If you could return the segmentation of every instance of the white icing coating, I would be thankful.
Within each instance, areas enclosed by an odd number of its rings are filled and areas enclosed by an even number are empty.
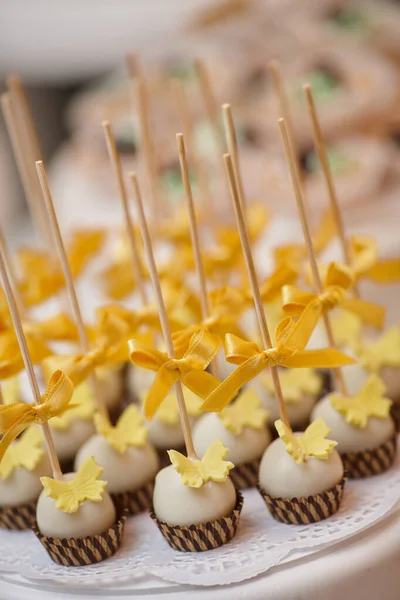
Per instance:
[[[338,442],[337,448],[340,453],[359,452],[366,450],[371,450],[388,441],[392,436],[395,429],[393,420],[390,416],[382,419],[374,417],[369,418],[366,427],[362,428],[353,425],[347,422],[344,415],[336,410],[332,405],[330,399],[331,395],[326,395],[315,407],[312,414],[312,420],[322,417],[332,432],[328,436]]]
[[[222,516],[229,516],[236,503],[236,491],[232,482],[229,478],[223,482],[210,481],[198,488],[193,488],[182,484],[181,477],[171,465],[161,470],[156,476],[153,503],[155,512],[159,519],[171,525],[185,525],[206,523]]]
[[[18,467],[5,479],[0,478],[0,507],[11,506],[15,506],[35,501],[39,496],[43,488],[39,478],[43,476],[51,476],[52,474],[50,463],[46,451],[34,471],[29,471],[22,467]]]
[[[156,375],[153,371],[146,369],[130,364],[129,367],[127,377],[128,387],[131,393],[138,397],[144,392],[147,392],[154,380]]]
[[[313,408],[317,400],[315,396],[305,393],[299,402],[287,402],[286,405],[288,415],[292,428],[302,428],[308,422]],[[280,418],[278,403],[276,397],[268,392],[262,384],[257,387],[262,404],[262,407],[269,411],[268,422],[269,424],[273,425],[276,420]]]
[[[285,498],[304,497],[318,494],[331,488],[340,481],[343,475],[343,466],[340,456],[335,449],[325,461],[311,456],[301,464],[297,464],[287,451],[284,442],[278,437],[269,446],[266,450],[261,461],[259,472],[259,482],[261,487],[272,496]]]
[[[95,430],[94,424],[92,420],[74,419],[66,429],[60,429],[52,428],[51,430],[58,457],[61,462],[72,460],[82,445],[94,434]]]
[[[355,395],[359,392],[363,385],[366,381],[370,374],[370,373],[366,370],[358,363],[346,366],[341,368],[348,391],[349,395]],[[350,355],[353,354],[347,350],[345,352]]]
[[[225,447],[229,450],[225,460],[229,460],[236,465],[239,465],[260,458],[271,439],[270,433],[265,426],[260,429],[244,428],[241,434],[237,436],[225,428],[223,423],[216,413],[208,413],[201,417],[196,423],[193,429],[193,441],[195,448],[197,454],[202,457],[208,448],[215,440],[220,439]]]
[[[155,447],[160,450],[171,449],[171,448],[178,449],[184,445],[184,438],[180,421],[175,424],[171,424],[165,423],[159,420],[156,415],[152,420],[146,422],[146,426],[149,430],[148,441]],[[195,421],[194,417],[189,417],[189,420],[192,426]]]
[[[388,366],[384,366],[380,371],[379,375],[383,380],[387,388],[385,394],[387,397],[397,402],[400,402],[400,368],[396,367]]]
[[[108,369],[103,371],[99,377],[100,388],[102,392],[105,402],[108,408],[113,408],[118,405],[121,399],[122,392],[123,388],[123,381],[122,376],[120,370],[114,369]]]
[[[86,501],[80,504],[78,510],[74,513],[66,513],[56,508],[56,501],[46,495],[44,488],[38,499],[36,515],[39,530],[45,535],[57,538],[75,538],[88,536],[102,533],[115,523],[116,519],[116,513],[114,505],[107,491],[104,491],[102,500],[99,502]],[[63,478],[67,481],[72,480],[76,473],[65,474]]]
[[[97,463],[104,468],[101,478],[108,482],[107,489],[109,493],[118,493],[128,491],[135,491],[147,483],[154,479],[159,467],[159,459],[157,453],[149,443],[142,446],[130,446],[122,453],[118,452],[109,444],[104,436],[95,433],[81,448],[76,457],[74,466],[77,471],[84,461],[92,455]]]

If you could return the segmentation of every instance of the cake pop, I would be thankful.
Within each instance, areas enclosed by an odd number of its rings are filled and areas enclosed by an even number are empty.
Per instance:
[[[271,440],[271,436],[266,426],[266,422],[269,417],[268,412],[262,408],[261,400],[254,389],[247,388],[239,394],[233,405],[228,406],[219,413],[209,413],[201,417],[194,426],[193,433],[193,440],[196,452],[200,456],[204,456],[208,449],[215,440],[220,440],[228,450],[226,458],[232,461],[235,467],[229,474],[237,488],[256,486],[260,459]]]
[[[197,371],[192,367],[167,378],[161,383],[168,371],[162,371],[165,360],[162,354],[162,360],[156,379],[159,388],[150,391],[146,400],[151,417],[155,406],[160,405],[166,394],[162,387],[166,387],[166,393],[174,382],[187,454],[187,457],[174,450],[168,451],[172,464],[159,472],[156,477],[153,500],[154,512],[150,514],[169,543],[173,548],[183,551],[199,551],[213,548],[229,541],[235,533],[242,505],[242,499],[227,476],[232,464],[223,460],[227,451],[220,442],[216,442],[202,461],[197,458],[193,444],[189,419],[186,408],[180,378],[186,380],[191,372],[196,379],[206,381],[202,376],[203,360],[198,361]],[[134,174],[130,174],[146,257],[158,306],[164,339],[167,347],[169,364],[175,369],[184,368],[174,357],[174,349],[173,345],[150,238],[136,177]],[[196,347],[199,358],[202,353],[199,336]],[[139,353],[134,352],[131,356],[134,362]],[[151,391],[154,397],[151,402]]]
[[[151,502],[154,478],[159,466],[158,456],[153,446],[146,441],[149,432],[144,426],[144,420],[136,405],[130,405],[125,410],[114,427],[98,413],[95,417],[97,435],[92,436],[79,450],[75,460],[75,468],[77,472],[89,457],[93,456],[97,463],[103,467],[103,471],[108,483],[107,489],[119,507],[128,509],[130,513],[134,514],[149,507]]]
[[[390,413],[391,401],[384,396],[385,385],[377,375],[371,374],[356,395],[344,396],[333,393],[323,398],[314,409],[312,415],[313,419],[323,418],[338,443],[338,450],[342,457],[346,471],[350,477],[357,478],[364,477],[382,472],[391,466],[395,457],[396,445],[396,438],[395,425]]]

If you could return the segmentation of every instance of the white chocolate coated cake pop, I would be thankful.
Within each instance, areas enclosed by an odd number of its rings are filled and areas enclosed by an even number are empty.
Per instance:
[[[234,403],[227,407],[220,413],[208,413],[199,418],[193,429],[193,442],[198,455],[202,457],[214,441],[219,439],[228,450],[227,459],[231,461],[237,466],[260,458],[271,439],[270,433],[266,426],[268,414],[261,406],[261,401],[255,390],[248,388],[239,395]]]
[[[116,511],[113,503],[108,493],[105,489],[107,482],[98,479],[103,469],[95,463],[94,458],[89,458],[80,468],[78,472],[64,475],[61,481],[48,478],[42,478],[43,490],[39,497],[36,514],[38,528],[43,535],[59,538],[79,538],[99,534],[108,530],[116,522]],[[75,482],[71,485],[72,480]]]
[[[159,472],[156,477],[153,498],[154,511],[158,519],[171,525],[196,525],[209,522],[223,516],[227,516],[231,513],[237,502],[237,494],[234,486],[228,475],[230,470],[234,467],[233,463],[224,460],[228,452],[220,440],[216,440],[209,447],[201,459],[194,457],[190,458],[174,450],[168,452],[172,464]]]
[[[323,398],[316,406],[312,415],[313,420],[322,417],[332,432],[333,436],[338,443],[338,451],[342,453],[361,452],[374,449],[389,440],[395,434],[395,426],[390,414],[390,401],[383,396],[385,385],[373,374],[355,397],[344,397],[337,394],[330,394]]]
[[[280,381],[288,415],[292,428],[297,429],[303,429],[308,422],[313,408],[318,399],[318,395],[322,386],[322,376],[312,369],[305,368],[301,369],[280,369]],[[279,417],[279,406],[276,398],[274,385],[270,373],[263,373],[254,382],[260,395],[263,408],[268,411],[268,422],[271,426]]]
[[[40,477],[45,476],[51,476],[51,471],[50,462],[45,452],[34,470],[30,471],[23,467],[18,467],[6,478],[0,477],[0,507],[16,506],[32,502],[38,498],[42,490],[42,486],[40,481]]]
[[[333,448],[334,442],[325,439],[329,431],[322,421],[322,428],[321,441],[326,443],[325,451],[320,454],[320,449],[313,451],[312,446],[302,445],[297,448],[296,441],[301,442],[307,438],[307,433],[315,424],[310,425],[304,434],[298,433],[290,434],[286,431],[285,435],[278,429],[281,436],[272,442],[263,455],[259,470],[259,485],[271,496],[291,499],[316,495],[330,489],[342,479],[344,471],[342,462],[339,453]],[[313,454],[324,455],[323,459]],[[320,419],[317,426],[321,426]]]
[[[101,416],[97,414],[95,420],[98,433],[89,439],[78,453],[75,463],[76,470],[91,456],[103,467],[103,476],[108,482],[108,490],[111,494],[137,490],[144,485],[152,481],[159,467],[159,459],[157,453],[151,444],[146,442],[148,431],[143,425],[144,419],[136,405],[130,405],[123,413],[114,427]]]

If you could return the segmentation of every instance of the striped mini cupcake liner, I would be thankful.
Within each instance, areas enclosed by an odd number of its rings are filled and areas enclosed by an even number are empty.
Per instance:
[[[364,478],[380,474],[388,470],[393,464],[396,456],[397,440],[397,435],[394,435],[391,439],[374,449],[360,452],[348,453],[341,454],[343,464],[349,478],[354,479]]]
[[[118,512],[122,513],[125,511],[130,515],[134,515],[150,509],[152,505],[154,486],[154,480],[135,491],[112,494],[110,494]]]
[[[31,529],[36,519],[36,509],[37,501],[32,501],[34,502],[8,507],[0,507],[0,529],[17,530],[22,530]]]
[[[36,520],[32,528],[36,536],[44,547],[53,561],[59,565],[69,567],[75,567],[91,565],[102,561],[113,556],[120,547],[125,523],[126,514],[118,517],[118,521],[105,532],[96,535],[79,538],[66,538],[60,539],[43,535],[39,530]]]
[[[152,509],[150,516],[157,525],[164,538],[173,549],[183,552],[201,552],[211,550],[219,547],[227,543],[234,537],[236,533],[243,504],[243,498],[240,492],[237,492],[237,502],[235,507],[228,517],[221,517],[213,521],[202,524],[186,526],[173,526],[159,520]]]
[[[318,522],[332,516],[339,508],[342,498],[344,485],[347,477],[343,477],[341,481],[329,490],[313,496],[290,499],[270,496],[264,489],[258,486],[258,489],[264,500],[270,512],[275,519],[286,524],[300,525],[304,525]]]
[[[237,489],[246,489],[257,486],[259,467],[262,458],[247,462],[241,465],[236,465],[235,468],[230,471],[229,475]]]

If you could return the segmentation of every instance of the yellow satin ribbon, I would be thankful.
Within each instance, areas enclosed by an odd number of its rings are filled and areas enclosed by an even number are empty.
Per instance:
[[[100,367],[111,367],[117,365],[126,361],[128,357],[127,348],[127,342],[129,334],[125,327],[105,314],[96,331],[97,335],[94,340],[93,347],[86,354],[62,355],[53,355],[46,358],[42,363],[42,371],[45,378],[56,369],[60,369],[65,372],[76,387],[92,374],[94,370]]]
[[[279,246],[274,249],[274,255],[277,265],[286,264],[299,271],[303,261],[307,259],[308,254],[306,244],[298,243]],[[312,236],[314,250],[317,255],[321,253],[336,236],[336,228],[332,213],[330,210],[323,214],[320,222],[316,228]]]
[[[400,258],[394,258],[379,260],[378,255],[378,247],[376,241],[372,236],[362,235],[356,235],[351,237],[352,267],[356,277],[359,278],[364,277],[381,284],[388,284],[400,281]]]
[[[125,334],[127,339],[133,336],[142,328],[146,328],[151,331],[161,331],[161,327],[158,310],[155,305],[148,305],[136,311],[128,309],[119,305],[106,305],[96,310],[96,319],[99,324],[107,322],[109,326],[120,331],[121,336]],[[169,315],[168,318],[170,328],[172,332],[180,330],[184,327],[184,323]],[[107,336],[107,331],[103,333]]]
[[[52,375],[48,383],[47,390],[41,397],[42,402],[38,406],[22,403],[18,403],[5,406],[0,406],[0,432],[3,436],[0,442],[0,461],[1,461],[7,449],[14,439],[30,425],[35,424],[42,425],[48,421],[53,417],[61,415],[68,409],[74,406],[69,404],[73,393],[74,386],[72,382],[63,371],[55,371]]]
[[[29,307],[33,306],[42,302],[61,291],[65,285],[65,280],[62,271],[58,265],[53,259],[43,252],[36,250],[25,248],[20,248],[16,254],[21,275],[21,279],[19,286],[24,306]]]
[[[290,265],[286,263],[282,263],[276,267],[269,277],[266,278],[260,285],[260,293],[263,304],[270,304],[280,295],[283,286],[294,283],[297,279],[298,275],[298,270],[293,263]],[[253,296],[251,290],[246,290],[246,299],[249,304],[253,304]]]
[[[338,263],[333,262],[329,266],[323,282],[323,293],[319,295],[303,291],[293,286],[285,286],[282,288],[283,310],[288,314],[292,316],[299,316],[310,302],[319,307],[321,314],[325,313],[339,306],[356,314],[363,322],[378,328],[383,326],[386,312],[384,308],[376,304],[355,298],[348,298],[347,293],[354,281],[351,269]]]
[[[24,369],[24,364],[17,338],[14,332],[9,332],[9,335],[4,335],[0,336],[0,379],[5,379],[14,376]],[[52,354],[52,350],[46,345],[43,339],[35,334],[28,331],[25,335],[26,340],[30,356],[33,364],[40,364],[44,359]]]
[[[267,368],[274,366],[297,368],[309,367],[314,368],[333,368],[355,363],[354,359],[332,348],[312,350],[304,350],[318,320],[320,314],[317,306],[311,304],[306,308],[296,323],[289,316],[277,326],[275,334],[275,347],[264,351],[256,344],[228,334],[225,339],[225,351],[227,361],[240,366],[209,395],[201,407],[202,411],[213,412],[220,412],[237,394],[242,387]]]
[[[82,274],[90,259],[100,252],[103,247],[106,240],[106,231],[102,229],[94,230],[84,229],[86,230],[78,230],[73,233],[67,249],[68,259],[73,277],[77,277]]]
[[[215,336],[203,329],[193,335],[189,346],[182,358],[170,358],[167,354],[156,349],[142,346],[134,340],[129,341],[130,358],[133,364],[157,373],[154,381],[148,392],[143,405],[145,417],[151,420],[173,385],[179,381],[197,395],[203,398],[207,396],[220,382],[205,370],[218,352],[218,344]]]
[[[25,306],[30,307],[42,302],[61,291],[65,285],[64,276],[58,262],[54,258],[43,252],[29,248],[20,248],[17,253],[18,266],[21,273],[20,291]],[[90,258],[100,251],[105,241],[105,232],[101,230],[82,230],[74,233],[67,252],[72,273],[74,277],[82,273]]]

